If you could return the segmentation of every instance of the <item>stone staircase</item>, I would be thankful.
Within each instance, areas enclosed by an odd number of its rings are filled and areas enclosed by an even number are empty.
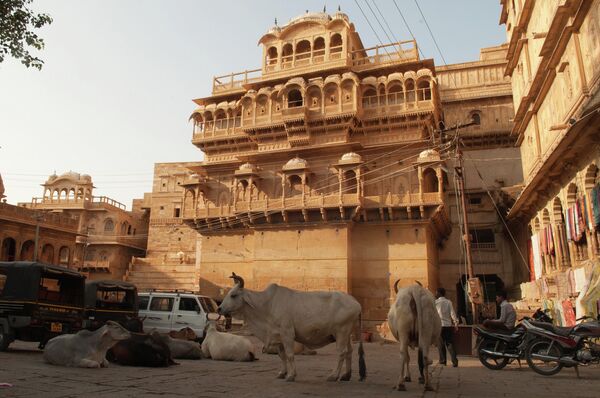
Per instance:
[[[134,258],[124,276],[124,280],[135,284],[139,291],[149,291],[153,289],[168,290],[174,290],[199,291],[199,277],[194,264],[174,262],[169,261],[164,265],[162,259],[158,260],[154,263],[152,258],[148,258],[142,259],[138,258]]]

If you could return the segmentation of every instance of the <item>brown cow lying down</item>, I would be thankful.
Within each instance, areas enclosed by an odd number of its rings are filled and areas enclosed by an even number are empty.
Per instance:
[[[296,342],[294,342],[294,354],[297,355],[316,355],[316,350],[313,350],[309,349],[304,345],[300,343]],[[277,354],[279,353],[279,349],[278,345],[272,345],[269,347],[265,347],[263,348],[263,352],[269,354]]]
[[[107,359],[112,362],[127,366],[162,367],[166,367],[176,364],[172,359],[171,352],[168,345],[164,342],[159,333],[153,332],[149,334],[131,333],[131,337],[116,344],[107,352]]]
[[[184,327],[186,328],[183,328],[178,331],[170,331],[168,334],[171,338],[176,339],[194,341],[196,341],[198,338],[194,330],[188,327]]]
[[[130,338],[130,333],[117,323],[112,321],[107,321],[105,325],[95,331],[82,330],[75,334],[67,334],[58,336],[49,340],[45,347],[43,355],[45,361],[55,365],[78,367],[95,368],[105,367],[109,364],[106,359],[106,353],[108,349],[120,341]]]
[[[202,359],[202,354],[201,345],[194,341],[190,341],[172,338],[167,334],[160,334],[160,337],[165,344],[169,347],[171,354],[172,358],[179,359]]]

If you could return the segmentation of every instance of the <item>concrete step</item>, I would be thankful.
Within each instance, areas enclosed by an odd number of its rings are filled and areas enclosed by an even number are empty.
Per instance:
[[[166,265],[160,264],[162,265],[133,265],[131,269],[133,271],[142,271],[153,270],[167,272],[192,272],[196,269],[194,265],[176,264],[164,264]]]
[[[198,273],[191,271],[193,272],[172,272],[156,271],[130,271],[127,275],[134,277],[140,276],[159,277],[163,277],[167,278],[174,277],[172,278],[181,277],[194,277]]]

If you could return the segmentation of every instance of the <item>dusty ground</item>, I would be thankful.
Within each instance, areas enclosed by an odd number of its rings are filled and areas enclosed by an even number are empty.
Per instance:
[[[0,353],[0,383],[11,383],[14,387],[0,388],[0,397],[142,397],[151,396],[220,397],[227,396],[262,397],[340,396],[347,397],[411,397],[424,396],[421,386],[415,383],[407,383],[407,393],[392,390],[399,372],[397,345],[365,344],[368,377],[366,382],[357,382],[356,356],[353,381],[331,383],[324,380],[335,363],[334,344],[320,350],[317,356],[297,356],[297,382],[290,383],[275,378],[279,365],[279,357],[272,355],[261,355],[258,361],[251,363],[237,363],[206,360],[180,360],[180,365],[167,368],[138,368],[113,365],[105,369],[62,368],[44,363],[35,344],[16,342],[11,345],[9,352]],[[564,369],[557,375],[550,377],[539,376],[526,367],[519,369],[517,365],[512,365],[501,371],[492,371],[485,368],[475,358],[461,357],[459,368],[433,365],[433,378],[436,391],[425,393],[427,397],[548,397],[598,397],[600,389],[600,367],[581,369],[581,379],[577,379],[573,369]],[[413,362],[412,369],[414,380],[418,372]]]

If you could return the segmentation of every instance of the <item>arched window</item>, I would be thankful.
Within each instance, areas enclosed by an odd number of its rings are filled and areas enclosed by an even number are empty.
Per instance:
[[[423,171],[423,183],[422,192],[426,193],[433,192],[438,192],[439,187],[438,184],[438,179],[435,171],[431,168],[427,168],[427,169]]]
[[[310,86],[307,91],[307,103],[309,108],[315,109],[319,109],[321,106],[321,91],[319,87],[317,86]]]
[[[226,129],[228,120],[227,121],[227,116],[224,110],[222,109],[218,109],[215,113],[215,128],[218,129]]]
[[[283,46],[282,51],[282,68],[286,68],[291,67],[293,59],[293,47],[291,43],[287,43]]]
[[[21,261],[33,261],[34,259],[34,249],[35,245],[33,240],[27,240],[22,244],[21,249],[20,257]]]
[[[70,251],[68,247],[64,246],[60,248],[59,253],[59,264],[62,265],[68,265],[69,263],[69,259]]]
[[[391,105],[404,104],[404,96],[402,83],[399,81],[393,81],[388,88],[388,104]]]
[[[82,200],[84,196],[84,192],[82,188],[79,188],[77,192],[77,200]]]
[[[406,96],[406,100],[407,104],[413,104],[415,101],[415,88],[414,81],[410,79],[405,82]]]
[[[114,222],[110,219],[106,219],[104,223],[104,232],[113,232],[114,230]]]
[[[470,115],[471,117],[471,122],[475,124],[476,125],[480,125],[481,123],[481,113],[478,111],[472,111]]]
[[[302,180],[300,176],[296,175],[293,175],[289,177],[290,190],[290,196],[300,195],[301,194],[303,189]]]
[[[374,107],[378,105],[377,93],[375,89],[375,88],[370,87],[363,92],[362,99],[363,107],[367,108],[372,107]]]
[[[58,201],[59,199],[59,194],[58,190],[54,190],[52,193],[52,197],[51,200],[54,201]]]
[[[50,244],[45,244],[42,249],[41,257],[40,258],[41,262],[43,262],[49,264],[53,264],[54,262],[54,247]]]
[[[428,80],[420,80],[418,83],[418,100],[420,101],[427,100],[431,100],[431,92],[430,81]]]
[[[342,188],[342,193],[345,194],[357,193],[358,188],[356,174],[354,170],[348,170],[343,173]]]
[[[330,43],[330,56],[332,59],[336,59],[340,58],[340,54],[342,50],[343,43],[341,34],[337,33],[336,33],[331,36]]]
[[[322,62],[324,61],[325,49],[325,41],[323,37],[317,37],[314,42],[313,47],[313,62],[316,63]]]
[[[69,191],[68,195],[68,199],[69,201],[73,201],[75,198],[75,192],[74,188],[71,188]]]
[[[339,93],[338,86],[334,83],[330,83],[325,86],[324,92],[325,106],[329,106],[338,104],[339,99]]]
[[[272,46],[267,51],[266,64],[269,65],[274,65],[278,62],[277,61],[278,52],[276,47]]]
[[[296,45],[295,53],[296,65],[308,63],[310,57],[311,49],[311,43],[307,40],[300,40]]]
[[[1,250],[0,255],[0,261],[15,261],[16,257],[16,243],[15,239],[11,238],[5,238],[2,242]]]
[[[303,106],[303,99],[302,95],[300,91],[296,89],[292,89],[288,94],[288,108],[298,107]]]

